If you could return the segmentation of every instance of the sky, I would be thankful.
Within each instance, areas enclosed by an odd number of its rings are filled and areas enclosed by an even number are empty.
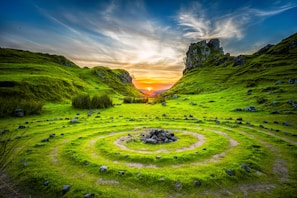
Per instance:
[[[290,35],[297,32],[297,0],[198,0],[194,1],[180,0],[0,0],[0,47],[20,49],[46,53],[63,55],[81,67],[107,66],[113,69],[118,68],[126,69],[130,74],[136,87],[143,89],[150,87],[154,89],[167,89],[180,78],[185,67],[184,62],[189,45],[198,41],[219,38],[225,53],[229,53],[235,56],[241,54],[251,54],[267,44],[275,44]]]

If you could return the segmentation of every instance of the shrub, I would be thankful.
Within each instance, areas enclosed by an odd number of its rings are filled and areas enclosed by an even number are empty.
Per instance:
[[[90,107],[91,100],[89,95],[87,94],[83,94],[81,95],[75,96],[72,100],[72,106],[76,108],[83,109],[89,109]]]
[[[123,101],[125,102],[123,103],[147,103],[148,102],[148,98],[137,98],[129,97],[125,97]]]
[[[40,101],[30,100],[25,100],[10,98],[0,98],[0,116],[7,116],[14,115],[16,109],[21,109],[24,114],[25,115],[40,114],[42,110],[44,103]]]
[[[111,98],[107,95],[106,94],[101,96],[96,95],[91,98],[90,95],[86,94],[82,94],[84,95],[79,95],[74,97],[72,100],[72,105],[74,108],[85,109],[102,109],[106,108],[111,107],[113,106]]]

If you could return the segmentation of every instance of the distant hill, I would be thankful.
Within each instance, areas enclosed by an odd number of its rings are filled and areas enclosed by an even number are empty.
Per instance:
[[[13,49],[0,48],[0,93],[2,98],[11,98],[30,99],[46,101],[60,101],[69,99],[79,93],[101,94],[105,93],[110,94],[117,94],[131,96],[140,96],[143,94],[137,90],[132,83],[132,79],[127,71],[119,69],[113,70],[106,67],[96,67],[91,69],[87,68],[81,68],[69,60],[62,56],[45,54]]]
[[[293,100],[297,109],[297,33],[285,39],[275,45],[268,45],[251,55],[242,55],[234,57],[227,53],[225,55],[218,39],[213,39],[208,42],[202,41],[191,44],[187,53],[184,73],[182,78],[170,89],[162,94],[166,96],[171,96],[175,94],[203,94],[216,93],[224,91],[225,94],[237,94],[243,100],[256,101],[265,108],[271,108],[271,103],[277,101],[279,106],[283,107],[289,109],[295,105],[289,104],[288,100]]]

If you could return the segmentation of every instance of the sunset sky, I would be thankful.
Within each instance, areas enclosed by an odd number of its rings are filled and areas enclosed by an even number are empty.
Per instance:
[[[200,0],[194,1],[178,0],[69,0],[1,0],[0,13],[0,47],[14,48],[63,55],[82,67],[105,66],[112,68],[124,68],[133,76],[135,85],[139,88],[165,89],[169,87],[181,77],[184,66],[185,54],[190,43],[196,42],[204,39],[219,38],[225,51],[235,55],[251,53],[269,43],[274,44],[297,31],[297,0],[220,0]]]

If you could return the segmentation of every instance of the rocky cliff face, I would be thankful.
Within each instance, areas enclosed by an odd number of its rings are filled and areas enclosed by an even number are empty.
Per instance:
[[[201,67],[205,66],[208,61],[218,59],[222,56],[224,55],[223,49],[220,45],[220,41],[217,39],[211,39],[208,43],[204,40],[196,43],[192,43],[189,47],[189,48],[186,54],[186,56],[187,54],[185,66],[186,64],[186,70],[190,70],[197,67]]]
[[[122,83],[127,84],[132,84],[132,78],[128,72],[124,70],[119,74],[118,75],[119,80],[120,79]]]

